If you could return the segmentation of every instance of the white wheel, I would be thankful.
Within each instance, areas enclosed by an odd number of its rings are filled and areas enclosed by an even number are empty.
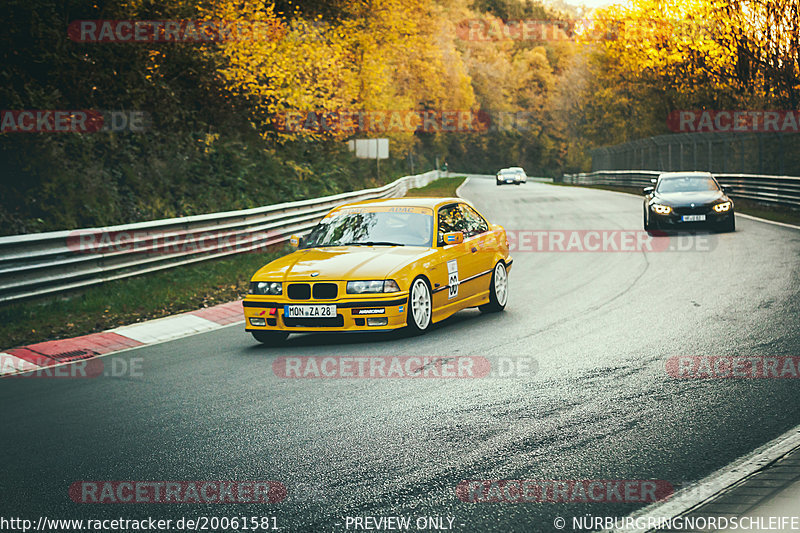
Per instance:
[[[416,278],[412,284],[409,296],[408,323],[409,328],[417,332],[422,332],[426,330],[430,327],[432,315],[432,300],[430,288],[426,282],[421,278]]]
[[[503,262],[498,262],[492,274],[490,285],[489,303],[478,307],[483,312],[493,312],[502,311],[506,305],[508,297],[508,280],[506,267]]]
[[[495,298],[498,304],[503,307],[506,305],[508,294],[508,281],[506,268],[503,263],[498,263],[495,268],[494,275],[494,286]]]

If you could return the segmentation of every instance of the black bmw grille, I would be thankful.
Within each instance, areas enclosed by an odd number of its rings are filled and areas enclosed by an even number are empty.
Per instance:
[[[334,283],[326,283],[317,283],[312,285],[308,283],[296,283],[288,285],[287,294],[289,299],[296,300],[308,300],[312,298],[312,293],[314,299],[327,300],[336,299],[338,295],[338,286]]]
[[[313,285],[313,299],[334,299],[337,297],[338,289],[336,283],[317,283]]]
[[[689,206],[679,207],[674,207],[673,212],[677,215],[683,215],[704,214],[708,213],[711,208],[707,205],[698,205],[693,208]]]
[[[296,284],[290,284],[287,291],[288,297],[295,300],[306,300],[310,299],[311,295],[311,288],[309,284],[305,283],[298,283]]]

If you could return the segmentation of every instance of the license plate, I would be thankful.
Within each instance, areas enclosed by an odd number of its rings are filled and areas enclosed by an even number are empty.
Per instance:
[[[681,220],[684,222],[690,222],[705,221],[706,219],[706,215],[702,214],[704,215],[684,215]]]
[[[336,305],[284,305],[284,316],[290,318],[331,318],[336,317]]]

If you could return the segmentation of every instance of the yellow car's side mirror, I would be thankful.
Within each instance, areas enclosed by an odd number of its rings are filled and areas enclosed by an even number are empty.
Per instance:
[[[445,245],[450,245],[461,244],[464,240],[464,236],[463,232],[458,231],[456,232],[448,232],[443,235],[443,241]]]
[[[291,235],[289,241],[291,246],[297,248],[301,246],[302,242],[302,238],[298,235]]]

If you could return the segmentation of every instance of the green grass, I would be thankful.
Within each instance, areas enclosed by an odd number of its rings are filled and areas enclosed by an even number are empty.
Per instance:
[[[228,302],[243,297],[247,290],[250,277],[259,267],[288,252],[288,248],[283,247],[268,253],[243,254],[224,259],[214,260],[116,281],[70,293],[66,296],[41,299],[9,304],[0,307],[0,350],[42,341],[79,336],[145,320],[162,317]]]
[[[800,210],[793,209],[786,207],[768,205],[749,200],[742,199],[738,199],[733,197],[736,212],[755,216],[769,220],[791,224],[800,225]],[[561,183],[555,183],[554,185],[561,186],[590,188],[635,194],[643,197],[642,187],[617,186],[597,185],[577,185]]]
[[[411,189],[406,193],[406,197],[450,197],[455,196],[456,191],[461,184],[466,180],[465,176],[441,178],[423,187],[419,188]]]

